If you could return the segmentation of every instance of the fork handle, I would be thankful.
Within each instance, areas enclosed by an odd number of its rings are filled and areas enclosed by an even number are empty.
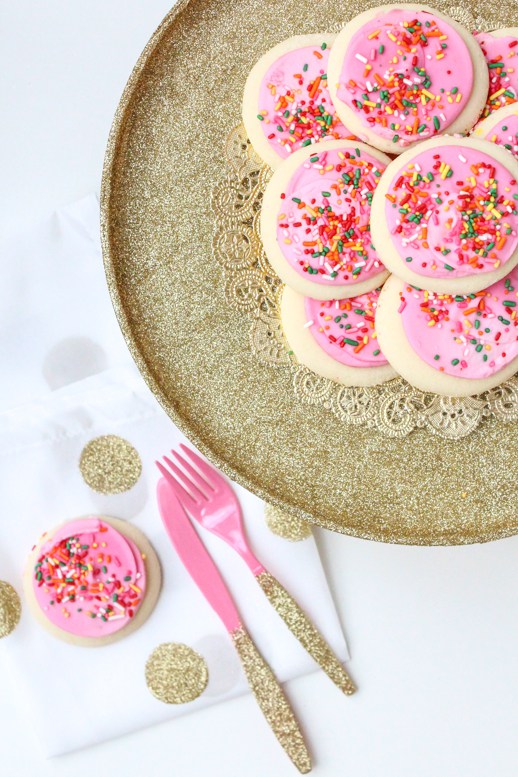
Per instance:
[[[292,597],[273,575],[266,570],[255,576],[263,591],[274,608],[305,649],[343,693],[350,695],[354,693],[356,689],[351,679],[325,639],[312,623]]]

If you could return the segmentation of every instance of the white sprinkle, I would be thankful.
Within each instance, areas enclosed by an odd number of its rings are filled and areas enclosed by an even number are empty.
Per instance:
[[[368,62],[367,58],[362,55],[358,53],[355,56],[358,60],[365,64]]]
[[[315,321],[311,320],[305,323],[303,328],[307,328],[311,327],[314,323],[314,322]]]

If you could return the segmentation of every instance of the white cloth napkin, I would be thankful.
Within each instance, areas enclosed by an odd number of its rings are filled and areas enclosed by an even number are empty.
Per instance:
[[[162,562],[164,587],[153,615],[137,632],[112,645],[96,649],[73,647],[48,635],[24,607],[20,626],[7,638],[0,640],[0,683],[13,689],[2,697],[21,701],[46,755],[55,755],[93,744],[232,697],[247,691],[246,681],[222,625],[183,568],[162,527],[155,502],[155,459],[184,439],[145,386],[130,358],[114,317],[104,279],[98,239],[98,201],[93,195],[55,215],[52,222],[28,232],[22,239],[0,249],[2,267],[10,266],[0,286],[0,356],[3,366],[0,393],[0,414],[0,490],[4,501],[0,529],[0,579],[7,580],[21,593],[22,572],[29,550],[43,531],[73,517],[97,512],[129,520],[143,530],[153,544]],[[342,660],[349,655],[313,537],[295,545],[273,535],[264,523],[262,502],[237,486],[252,547],[269,570],[287,587],[318,626]],[[204,541],[228,583],[245,622],[264,655],[281,681],[317,668],[273,610],[242,561],[222,541],[200,529]],[[152,696],[145,685],[144,664],[158,643],[182,641],[197,649],[208,662],[210,680],[205,693],[196,701],[176,707],[164,705]],[[138,483],[126,494],[105,496],[93,492],[83,481],[78,466],[81,450],[90,439],[103,434],[117,434],[131,441],[143,460],[143,473]],[[258,736],[270,736],[265,723]]]
[[[224,628],[182,566],[162,527],[154,495],[158,477],[153,460],[184,439],[133,371],[114,370],[89,379],[32,404],[5,412],[0,417],[0,489],[3,505],[0,527],[0,576],[21,592],[22,572],[28,552],[43,531],[73,517],[95,513],[124,518],[142,529],[154,545],[163,566],[163,589],[153,615],[137,632],[110,646],[95,649],[74,647],[50,636],[24,607],[20,625],[9,637],[0,641],[0,660],[4,676],[13,682],[13,694],[25,704],[46,755],[54,755],[92,744],[218,702],[247,691],[247,685]],[[249,538],[260,559],[300,603],[342,659],[347,657],[346,646],[313,537],[293,544],[272,534],[263,520],[261,500],[237,486]],[[242,615],[260,649],[282,682],[317,668],[273,610],[246,566],[225,543],[203,530],[199,532],[225,578]],[[147,690],[144,675],[145,660],[157,645],[171,641],[184,642],[198,650],[207,659],[210,680],[206,693],[194,702],[176,707],[158,702]],[[91,438],[108,433],[120,435],[131,442],[143,460],[143,472],[139,482],[125,494],[105,496],[93,492],[83,481],[78,465],[82,448]]]
[[[51,391],[114,366],[127,365],[131,359],[114,315],[104,275],[100,243],[99,203],[95,194],[57,211],[51,218],[0,245],[0,266],[3,272],[0,287],[0,360],[2,377],[0,381],[0,410],[46,395]]]

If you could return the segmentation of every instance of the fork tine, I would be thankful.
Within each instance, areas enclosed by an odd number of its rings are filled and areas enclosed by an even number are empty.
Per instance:
[[[205,493],[198,488],[197,484],[191,481],[182,470],[180,470],[172,460],[166,456],[163,456],[163,459],[168,465],[176,477],[174,477],[177,483],[178,488],[180,488],[182,492],[186,492],[196,504],[200,504],[202,502],[207,500]]]
[[[184,507],[186,502],[190,505],[197,505],[198,501],[182,486],[165,466],[160,462],[156,460],[156,464],[163,477],[168,481],[179,500]]]
[[[175,450],[171,450],[173,454],[190,476],[190,477],[198,487],[205,490],[210,489],[213,493],[215,490],[214,486],[205,478],[201,477],[200,473],[191,466],[191,464]]]
[[[183,443],[181,443],[180,447],[183,451],[199,469],[215,491],[220,483],[227,485],[219,472],[213,467],[202,459],[191,449]]]

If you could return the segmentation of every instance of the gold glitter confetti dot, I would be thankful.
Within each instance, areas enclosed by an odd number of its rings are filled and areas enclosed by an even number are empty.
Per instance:
[[[138,451],[126,440],[116,435],[106,435],[92,439],[84,448],[80,458],[79,467],[84,480],[94,491],[104,494],[117,494],[129,490],[137,483],[142,471],[142,464]]]
[[[0,581],[0,638],[6,637],[15,629],[20,619],[21,613],[21,604],[19,596],[13,587],[8,583],[4,581]]]
[[[158,700],[168,704],[179,704],[192,701],[202,694],[206,687],[208,680],[208,670],[207,665],[203,657],[187,645],[179,643],[163,643],[154,650],[148,659],[145,670],[146,683],[150,691]]]
[[[311,535],[311,525],[307,522],[280,509],[270,504],[266,504],[264,513],[266,522],[270,530],[275,534],[283,538],[293,542],[304,540]]]

